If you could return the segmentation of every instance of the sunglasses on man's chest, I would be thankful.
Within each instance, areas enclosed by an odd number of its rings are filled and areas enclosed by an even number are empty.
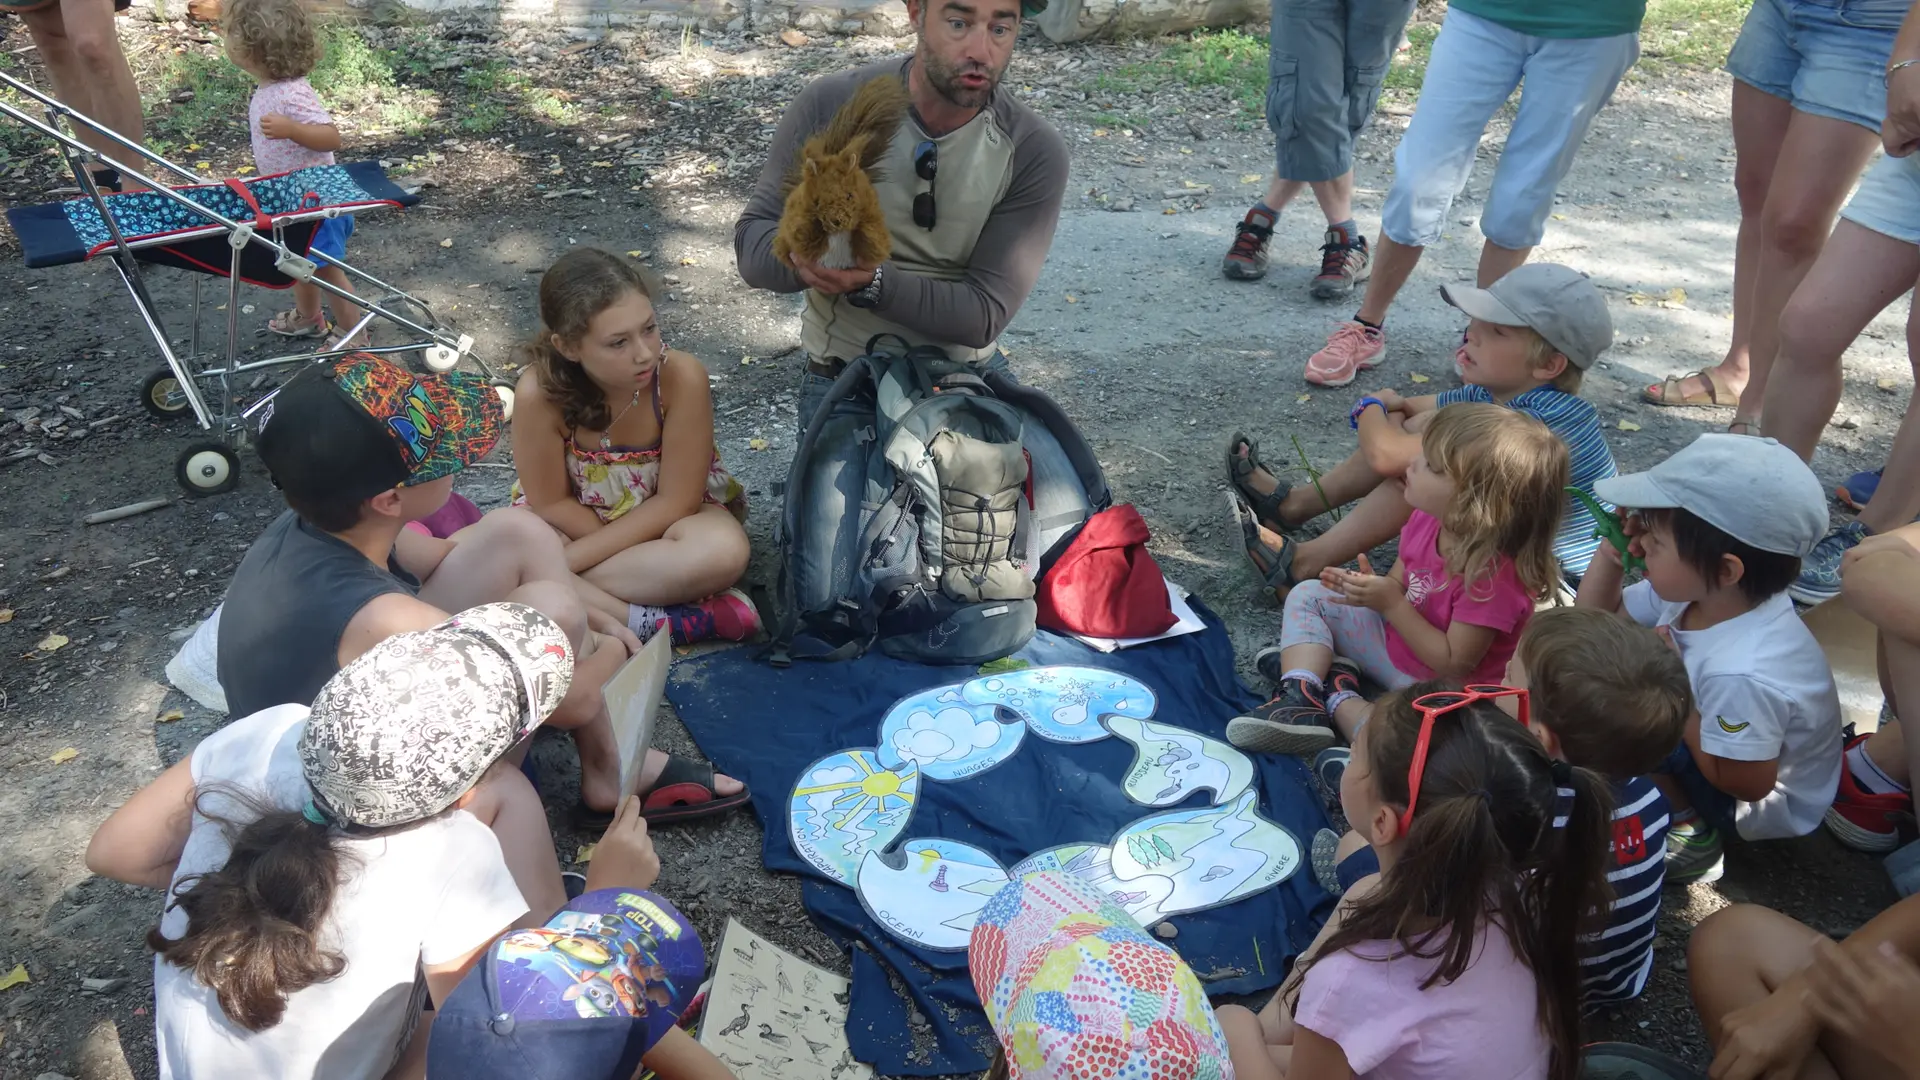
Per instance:
[[[912,216],[916,225],[931,231],[936,226],[935,185],[938,163],[938,146],[933,140],[922,140],[915,148],[913,154],[913,166],[916,176],[928,183],[928,190],[915,195],[912,206]]]

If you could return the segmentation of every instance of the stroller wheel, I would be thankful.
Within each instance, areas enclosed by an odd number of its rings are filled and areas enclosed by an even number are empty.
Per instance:
[[[240,477],[240,464],[237,455],[223,443],[203,442],[191,445],[184,450],[176,461],[176,480],[189,495],[200,497],[227,492],[237,487]]]
[[[442,345],[433,345],[424,350],[424,363],[432,372],[447,372],[457,367],[462,355],[455,349]]]
[[[149,375],[143,383],[140,399],[141,403],[150,414],[160,419],[171,419],[186,413],[189,408],[189,400],[179,380],[170,369],[162,368]]]

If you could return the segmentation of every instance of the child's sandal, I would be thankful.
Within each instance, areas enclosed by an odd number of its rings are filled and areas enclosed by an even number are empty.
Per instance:
[[[267,322],[267,328],[270,332],[285,337],[299,339],[325,337],[333,328],[323,315],[318,320],[310,320],[301,315],[296,309],[290,309],[276,314]]]

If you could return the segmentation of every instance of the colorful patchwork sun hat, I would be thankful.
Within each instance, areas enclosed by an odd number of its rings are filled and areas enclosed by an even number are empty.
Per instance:
[[[1005,1051],[1009,1077],[1031,1080],[1233,1080],[1227,1043],[1199,982],[1187,964],[1093,885],[1074,875],[1050,871],[1028,875],[1003,887],[983,908],[969,943],[969,971],[990,1023]]]
[[[467,373],[418,374],[395,362],[359,353],[338,362],[329,378],[317,371],[294,377],[262,409],[255,446],[277,485],[294,497],[336,494],[348,497],[368,497],[401,484],[420,485],[459,471],[490,454],[505,428],[505,412],[498,393],[481,377]]]

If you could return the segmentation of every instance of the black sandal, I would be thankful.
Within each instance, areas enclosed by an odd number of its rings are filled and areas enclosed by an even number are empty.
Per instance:
[[[742,791],[729,795],[720,795],[714,787],[715,771],[711,765],[670,754],[669,759],[651,788],[641,796],[641,815],[651,825],[663,825],[721,814],[747,804],[751,799],[751,791],[743,786]],[[613,821],[614,811],[597,811],[578,801],[573,808],[572,818],[575,828],[584,831],[604,830]]]
[[[1286,527],[1280,510],[1290,491],[1290,486],[1260,459],[1257,442],[1238,431],[1230,439],[1226,447],[1225,458],[1228,478],[1232,487],[1258,517],[1276,531]],[[1274,478],[1277,487],[1272,493],[1261,493],[1245,481],[1255,470],[1264,471]],[[1244,456],[1240,451],[1245,447]]]
[[[1260,537],[1260,522],[1253,508],[1235,491],[1228,494],[1230,508],[1242,533],[1244,553],[1267,589],[1272,590],[1292,587],[1299,584],[1292,573],[1297,544],[1283,535],[1279,551],[1271,547]]]

